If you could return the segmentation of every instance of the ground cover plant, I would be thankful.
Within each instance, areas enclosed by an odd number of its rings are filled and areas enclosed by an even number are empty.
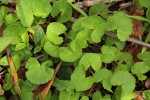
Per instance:
[[[0,76],[0,100],[150,100],[150,43],[150,0],[0,0]]]

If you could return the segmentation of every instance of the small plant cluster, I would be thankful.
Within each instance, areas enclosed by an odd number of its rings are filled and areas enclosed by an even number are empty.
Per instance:
[[[1,73],[5,70],[4,75],[0,78],[1,86],[0,93],[3,89],[4,93],[0,96],[0,100],[9,100],[9,98],[25,100],[103,100],[131,100],[140,97],[146,100],[150,100],[150,95],[149,86],[146,87],[144,83],[149,79],[150,71],[150,53],[148,47],[143,46],[136,56],[138,61],[134,60],[135,56],[134,56],[124,48],[132,44],[127,41],[130,37],[134,27],[133,19],[142,22],[143,24],[144,35],[137,38],[142,41],[149,42],[150,40],[149,36],[150,32],[150,0],[131,0],[132,3],[136,5],[138,9],[144,9],[145,13],[143,16],[128,14],[126,8],[121,9],[123,10],[110,9],[112,5],[115,5],[116,1],[114,0],[106,0],[106,2],[98,2],[88,7],[81,7],[77,5],[75,0],[20,0],[15,4],[10,3],[11,0],[0,0],[1,4],[0,9],[0,26],[5,25],[6,27],[3,32],[3,37],[0,37],[0,51],[1,55],[0,62]],[[115,33],[117,38],[106,35],[105,32],[111,32]],[[79,2],[89,2],[85,0]],[[122,3],[122,0],[117,2]],[[9,7],[11,7],[11,13]],[[140,98],[135,100],[141,100]]]

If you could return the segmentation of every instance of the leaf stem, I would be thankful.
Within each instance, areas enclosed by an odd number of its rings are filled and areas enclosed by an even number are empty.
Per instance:
[[[74,9],[80,13],[85,17],[89,16],[82,10],[82,9],[75,5],[69,2],[68,2]]]

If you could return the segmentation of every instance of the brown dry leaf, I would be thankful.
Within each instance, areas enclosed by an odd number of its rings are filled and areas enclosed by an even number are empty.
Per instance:
[[[5,91],[3,89],[0,83],[0,95],[3,95]]]
[[[146,79],[145,83],[145,87],[148,89],[150,89],[150,77]]]
[[[139,54],[142,50],[142,46],[141,45],[133,44],[134,45],[130,45],[126,47],[126,51],[132,55],[133,56],[133,60],[136,62],[141,61],[137,58],[138,52]]]
[[[132,33],[131,36],[135,38],[139,38],[139,36],[142,37],[144,33],[143,29],[141,28],[143,28],[143,24],[140,20],[134,19],[132,19],[133,27]]]
[[[21,97],[21,91],[18,81],[18,75],[15,67],[10,54],[10,50],[9,49],[5,49],[7,50],[7,57],[10,70],[11,77],[12,79],[12,83],[14,87],[15,90],[20,97]]]
[[[139,38],[139,36],[142,37],[144,33],[143,29],[141,28],[143,28],[143,24],[142,21],[136,19],[132,19],[133,26],[132,35],[131,36],[135,38]],[[144,15],[144,10],[142,9],[135,9],[133,15],[142,16]]]
[[[138,91],[134,92],[138,95],[137,96],[134,100],[144,100],[143,96],[141,95],[140,91]]]
[[[135,9],[134,14],[135,15],[143,16],[144,14],[144,9]]]
[[[43,90],[40,95],[41,95],[41,100],[44,100],[50,89],[53,83],[57,73],[62,63],[62,60],[57,66],[55,69],[54,74],[52,78],[47,84],[47,85]]]
[[[20,0],[9,0],[7,1],[13,5],[16,5],[19,1]]]

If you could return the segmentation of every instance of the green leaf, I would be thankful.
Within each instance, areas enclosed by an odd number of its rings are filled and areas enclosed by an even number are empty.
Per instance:
[[[130,92],[132,93],[129,93],[125,95],[124,94],[121,98],[121,100],[132,100],[136,98],[137,96],[134,92]]]
[[[8,14],[5,19],[7,24],[12,24],[16,23],[16,22],[18,19],[17,15],[12,13],[10,14]]]
[[[68,0],[57,0],[59,1],[55,1],[53,6],[52,9],[51,13],[52,17],[56,17],[61,11],[61,13],[58,19],[59,22],[65,22],[69,20],[71,18],[72,14],[72,9],[71,5],[66,1]]]
[[[42,62],[42,66],[48,67],[52,67],[53,63],[51,60],[49,60],[45,61],[43,64]]]
[[[34,84],[43,84],[49,81],[52,77],[54,73],[54,70],[50,68],[48,67],[50,66],[45,66],[45,63],[44,66],[39,64],[39,63],[36,58],[31,58],[27,61],[26,66],[27,70],[28,69],[26,72],[26,76],[29,81]]]
[[[119,65],[118,65],[114,71],[116,72],[119,71],[129,71],[128,67],[126,65],[122,64],[121,64]]]
[[[30,1],[30,2],[25,0],[20,0],[16,7],[16,12],[18,17],[21,21],[24,26],[30,27],[32,24],[34,19],[32,10],[31,9],[32,4],[31,6],[31,1],[31,0]]]
[[[73,24],[72,29],[74,32],[78,31],[85,32],[86,29],[87,31],[87,33],[88,35],[91,30],[91,34],[90,37],[91,41],[96,42],[96,43],[100,42],[102,37],[104,34],[105,29],[105,25],[104,21],[101,17],[95,16],[88,16],[90,17],[82,18],[79,19]],[[85,31],[80,31],[83,30]]]
[[[59,95],[57,94],[53,94],[53,95],[51,99],[52,100],[59,100]]]
[[[3,33],[3,36],[6,37],[14,37],[14,40],[10,43],[13,44],[19,44],[21,41],[20,37],[23,33],[27,33],[27,30],[21,23],[17,22],[19,23],[15,23],[8,25],[7,26]],[[16,27],[17,27],[17,28],[16,29]]]
[[[145,100],[149,100],[150,98],[150,90],[145,90],[142,94]]]
[[[150,70],[150,67],[143,62],[139,62],[135,63],[133,67],[132,66],[131,71],[132,73],[137,75],[139,80],[141,80],[141,81],[146,79],[146,76],[142,74],[144,74]]]
[[[123,48],[124,48],[126,43],[119,40],[119,39],[109,36],[107,36],[105,42],[106,47],[107,46],[111,46],[116,45],[116,46],[119,50],[123,50]]]
[[[137,19],[138,20],[150,22],[150,20],[145,18],[141,16],[135,16],[131,15],[133,16],[127,15],[129,18]]]
[[[84,67],[85,66],[77,66],[71,76],[71,81],[75,81],[76,83],[77,79],[84,78],[85,78],[85,71],[86,71]]]
[[[57,90],[61,91],[62,90],[66,89],[65,85],[64,85],[62,80],[60,80],[57,78],[56,78],[53,84],[53,86],[57,88]]]
[[[7,9],[5,7],[1,6],[0,7],[0,28],[3,23],[5,18],[5,17],[7,13]]]
[[[49,0],[32,0],[27,2],[31,2],[31,6],[33,14],[36,16],[40,17],[45,18],[50,14],[51,10],[51,5]]]
[[[77,41],[76,42],[75,40],[71,42],[69,46],[70,47],[60,47],[59,50],[59,56],[62,61],[71,62],[73,62],[80,58],[82,54],[82,50],[79,45]]]
[[[112,46],[111,47],[103,45],[101,49],[102,55],[102,61],[106,63],[111,63],[113,60],[114,62],[114,60],[116,56],[119,51],[117,50],[118,49]]]
[[[149,7],[146,12],[146,16],[148,20],[149,19],[150,21],[150,7]]]
[[[122,41],[126,41],[129,37],[131,35],[132,29],[132,20],[126,16],[127,15],[123,12],[114,12],[114,15],[108,18],[106,25],[106,29],[107,31],[111,31],[117,29],[117,34],[118,38]]]
[[[105,30],[105,23],[102,23],[98,25],[97,26],[93,31],[91,34],[91,41],[95,42],[96,43],[101,42],[101,39],[104,34]]]
[[[106,4],[102,2],[100,2],[95,4],[90,8],[89,13],[90,17],[92,15],[96,15],[100,10],[101,12],[99,15],[104,18],[107,18],[108,16],[109,11]]]
[[[22,92],[22,100],[33,100],[34,97],[34,93],[32,92]]]
[[[150,66],[150,52],[147,52],[147,51],[143,53],[139,53],[137,56],[138,58],[142,60],[149,66]]]
[[[4,66],[8,66],[8,63],[7,56],[4,56],[4,57],[0,59],[0,65]]]
[[[11,89],[12,85],[12,82],[11,78],[10,73],[7,73],[5,76],[6,82],[3,86],[3,89],[7,90]]]
[[[73,23],[72,28],[72,29],[74,32],[82,30],[83,28],[81,25],[81,21],[82,23],[85,18],[86,20],[86,17],[82,17],[78,19]]]
[[[149,8],[150,6],[150,0],[138,0],[140,5],[143,7]]]
[[[75,92],[71,97],[71,99],[69,100],[79,100],[80,94],[80,92]]]
[[[42,48],[40,46],[36,46],[34,49],[34,54],[35,54],[41,51]]]
[[[96,93],[95,91],[92,97],[92,100],[101,100],[102,98],[101,92],[100,91],[96,91]]]
[[[126,66],[128,63],[131,63],[131,67],[130,65],[131,68],[133,62],[133,58],[131,54],[126,52],[122,53],[118,59],[119,60],[119,64],[126,62]]]
[[[25,93],[25,92],[29,92],[33,91],[36,87],[36,86],[37,85],[33,84],[27,80],[23,82],[21,89],[21,91]]]
[[[80,100],[89,100],[89,97],[87,96],[82,96]]]
[[[35,65],[39,67],[40,65],[40,64],[36,58],[30,57],[32,58],[28,59],[27,63],[26,61],[26,66],[24,66],[28,69],[32,69],[35,68]],[[34,62],[34,63],[33,64],[33,62]]]
[[[103,98],[102,100],[112,100],[110,95],[106,94]]]
[[[1,96],[0,99],[1,100],[7,100],[5,96]]]
[[[35,45],[40,45],[42,39],[45,35],[44,31],[40,25],[38,25],[35,31],[34,36],[34,41]]]
[[[8,0],[0,0],[2,3],[8,4]]]
[[[27,32],[26,32],[22,34],[21,37],[22,40],[27,47],[29,44],[29,36]]]
[[[29,27],[31,26],[34,20],[34,15],[40,17],[46,18],[49,14],[51,10],[51,8],[50,1],[48,0],[41,0],[43,1],[39,0],[38,1],[36,0],[32,0],[28,1],[24,0],[20,0],[16,7],[16,10],[18,18],[19,18],[24,26]]]
[[[59,100],[65,100],[63,99],[67,100],[70,100],[71,96],[66,90],[64,90],[60,91],[60,93]]]
[[[51,43],[52,42],[47,41],[44,46],[44,48],[45,52],[49,54],[50,56],[55,57],[59,57],[59,47],[58,46]]]
[[[120,85],[119,87],[116,88],[115,93],[115,100],[131,100],[135,98],[136,98],[137,95],[133,92],[128,93],[124,95],[120,94],[122,93],[122,89]]]
[[[122,87],[122,95],[123,95],[133,92],[133,91],[135,87],[135,78],[127,71],[117,71],[119,72],[115,72],[111,78],[111,80],[110,80],[112,85],[117,86],[115,85],[120,86]]]
[[[0,53],[13,41],[14,37],[0,37],[0,47],[1,45],[0,49]]]
[[[16,70],[19,70],[21,64],[22,56],[20,54],[16,54],[12,56],[12,59],[15,66]]]
[[[87,41],[91,40],[90,39],[90,36],[91,30],[82,30],[78,32],[75,38],[75,39],[79,44],[81,48],[86,48],[88,46]]]
[[[90,16],[88,17],[87,17],[83,20],[81,22],[81,26],[85,29],[95,29],[98,25],[102,25],[103,26],[104,21],[101,17],[97,16]]]
[[[76,91],[85,91],[91,88],[94,82],[93,77],[89,77],[85,78],[81,78],[77,79],[75,83],[74,82],[75,86]]]
[[[20,43],[16,45],[15,51],[17,51],[25,48],[27,46],[23,43]]]
[[[62,34],[67,30],[65,26],[65,25],[62,24],[58,22],[52,22],[54,23],[50,23],[47,28],[46,35],[47,35],[47,39],[51,42],[57,45],[61,44],[63,42],[63,38],[58,36]]]
[[[102,63],[100,55],[95,53],[85,53],[80,60],[79,65],[80,66],[84,66],[85,70],[87,70],[90,66],[96,71],[98,71],[101,67]],[[95,59],[94,61],[92,60]]]
[[[109,91],[111,91],[111,88],[112,86],[110,82],[110,79],[112,75],[112,72],[110,70],[104,69],[100,69],[102,70],[99,70],[96,72],[95,73],[93,76],[95,82],[101,82],[102,80],[102,83],[103,87]]]

